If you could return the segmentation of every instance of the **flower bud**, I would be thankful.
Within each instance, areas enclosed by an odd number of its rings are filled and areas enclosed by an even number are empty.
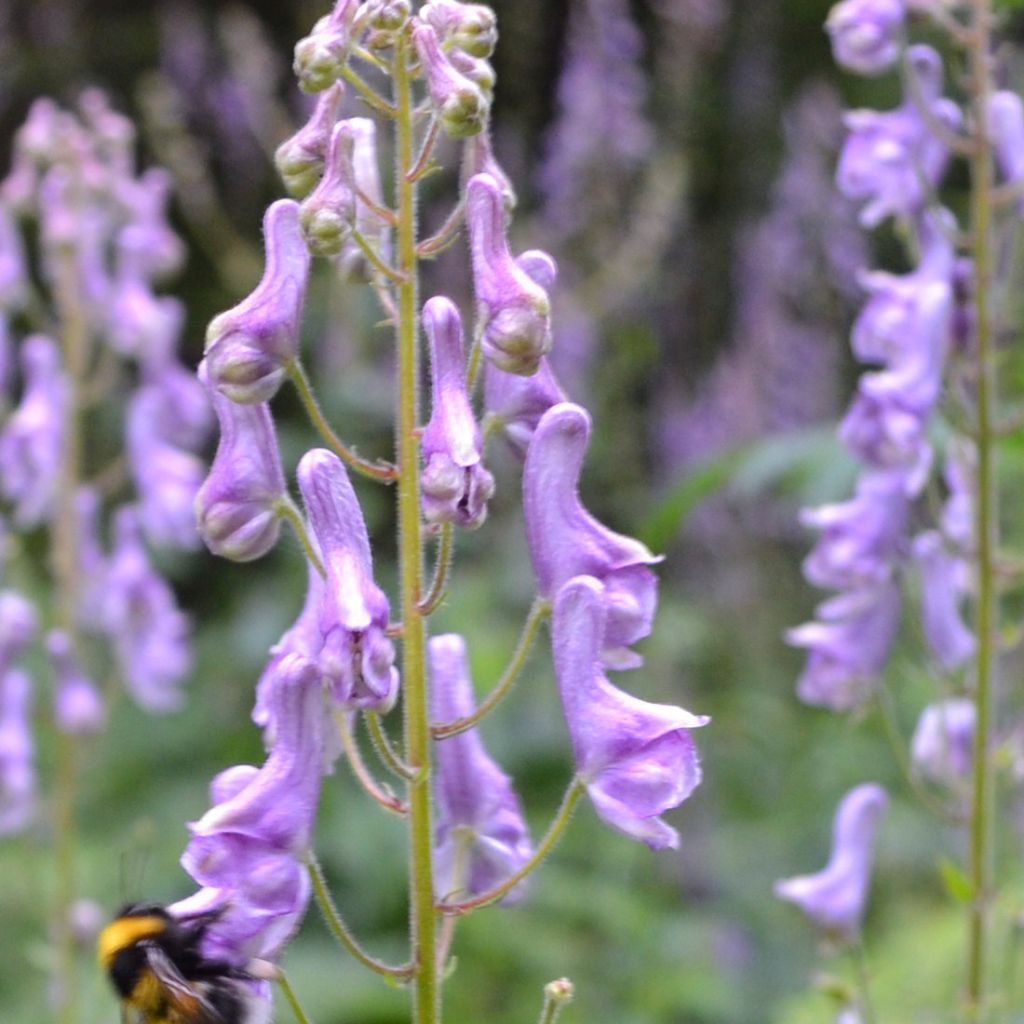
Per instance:
[[[476,58],[486,59],[492,55],[497,43],[497,22],[493,11],[483,4],[462,3],[457,0],[430,0],[420,11],[420,17],[433,27],[439,39]]]
[[[331,87],[340,77],[353,42],[353,29],[359,5],[358,0],[337,0],[332,13],[320,19],[315,25],[311,33],[299,41],[295,48],[294,71],[303,90],[310,93],[321,92]]]
[[[890,69],[896,62],[899,56],[905,13],[903,0],[843,0],[833,7],[828,16],[825,27],[831,38],[834,57],[838,64],[862,75],[876,76]]]
[[[493,100],[496,75],[491,65],[487,60],[475,57],[459,49],[453,49],[449,55],[449,59],[454,67],[463,75],[477,86],[487,101],[488,111]]]
[[[288,193],[296,199],[303,199],[313,191],[324,172],[324,166],[332,130],[337,120],[345,87],[338,81],[318,98],[312,115],[302,128],[278,147],[275,154],[275,163]]]
[[[428,91],[442,128],[452,138],[465,138],[478,134],[485,128],[489,111],[489,103],[483,91],[473,80],[458,70],[441,48],[435,31],[429,24],[419,23],[413,31],[413,39],[427,82]]]
[[[488,174],[478,174],[468,182],[466,218],[470,239],[476,296],[482,312],[483,328],[483,354],[500,369],[525,376],[536,372],[540,359],[551,349],[550,303],[546,292],[512,259],[507,242],[504,201],[500,184]]]
[[[348,121],[342,121],[334,127],[331,137],[329,151],[323,174],[316,188],[302,203],[299,210],[299,218],[308,247],[313,254],[319,256],[335,256],[339,254],[354,225],[356,216],[355,173],[353,165],[354,133]]]
[[[411,5],[410,0],[367,0],[364,6],[367,27],[375,32],[392,33],[402,28],[408,20],[411,14]]]
[[[206,358],[210,380],[218,390],[233,401],[245,404],[268,401],[279,389],[287,366],[298,354],[301,313],[310,265],[310,256],[299,225],[299,207],[293,200],[279,200],[269,207],[264,218],[266,262],[263,277],[254,291],[238,305],[213,319],[207,331]]]
[[[84,674],[72,646],[71,637],[64,630],[52,630],[46,637],[47,652],[55,680],[55,721],[58,729],[69,735],[94,735],[101,731],[106,721],[106,711],[101,695],[93,683]]]

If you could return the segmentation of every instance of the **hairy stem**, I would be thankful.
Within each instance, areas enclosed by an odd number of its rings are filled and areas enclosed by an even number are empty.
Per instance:
[[[394,749],[381,721],[379,713],[366,710],[364,717],[373,746],[381,761],[393,774],[406,781],[413,779],[416,773],[403,763]]]
[[[311,1024],[310,1019],[304,1010],[284,970],[278,969],[275,980],[281,989],[293,1013],[298,1024]]]
[[[428,617],[439,607],[447,592],[447,583],[453,559],[453,539],[454,531],[451,523],[445,523],[441,529],[434,569],[434,574],[429,591],[420,603],[420,611],[423,616]]]
[[[365,763],[347,718],[347,712],[335,708],[333,713],[347,761],[356,780],[368,795],[384,809],[399,816],[408,814],[408,807],[392,793],[381,787],[374,779]]]
[[[306,556],[321,578],[326,578],[326,572],[323,564],[309,534],[305,521],[301,513],[291,498],[287,496],[278,500],[275,506],[275,511],[280,518],[288,522],[296,536]]]

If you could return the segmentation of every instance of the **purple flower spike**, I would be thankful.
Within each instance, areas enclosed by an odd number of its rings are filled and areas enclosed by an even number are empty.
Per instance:
[[[299,217],[304,236],[311,252],[317,256],[334,256],[340,253],[355,224],[356,209],[355,174],[353,163],[354,133],[349,122],[343,121],[334,126],[323,175],[315,189],[300,205]]]
[[[1024,104],[1016,93],[1005,90],[998,90],[989,97],[988,114],[988,131],[994,145],[996,161],[1004,181],[1009,184],[1017,184],[1024,180]],[[1024,196],[1018,199],[1018,209],[1024,213]]]
[[[569,579],[581,575],[594,576],[604,585],[603,598],[607,613],[602,655],[606,667],[615,669],[632,668],[642,663],[641,657],[627,648],[649,634],[657,602],[657,578],[648,567],[662,560],[639,541],[613,532],[594,519],[580,503],[578,487],[591,427],[589,414],[579,406],[566,402],[552,407],[540,420],[529,447],[523,474],[524,514],[531,557],[540,594],[551,599]]]
[[[275,545],[280,531],[279,504],[286,498],[286,488],[273,421],[267,403],[238,405],[211,389],[211,395],[220,426],[220,439],[209,474],[195,498],[195,514],[200,536],[212,553],[236,561],[249,561],[263,556]],[[202,366],[199,375],[206,378]]]
[[[973,766],[976,713],[974,702],[965,698],[953,698],[927,707],[920,717],[911,742],[911,756],[914,767],[921,776],[940,785],[954,787],[970,778]]]
[[[946,550],[940,532],[932,530],[919,534],[913,541],[913,554],[920,576],[920,595],[923,629],[928,645],[940,668],[946,672],[952,672],[966,663],[972,656],[976,647],[974,635],[963,622],[959,609],[961,599],[969,584],[969,568],[967,562]]]
[[[840,191],[849,199],[866,202],[859,219],[865,227],[873,228],[890,216],[907,217],[918,213],[924,208],[928,191],[937,187],[948,165],[949,153],[944,143],[933,135],[921,115],[914,99],[908,96],[901,107],[889,112],[862,110],[849,112],[844,120],[850,133],[841,153],[837,171],[837,183]],[[917,90],[934,118],[950,132],[958,132],[962,114],[956,104],[942,97],[942,62],[938,53],[928,46],[918,45],[908,49],[909,74],[915,77]]]
[[[149,711],[160,713],[176,710],[183,703],[179,686],[191,668],[188,618],[178,609],[172,589],[153,569],[142,541],[139,513],[135,507],[125,506],[117,512],[114,525],[114,547],[109,564],[104,611],[106,630],[112,639],[120,673],[129,691],[140,706]]]
[[[814,926],[830,936],[845,941],[855,941],[860,931],[866,905],[877,830],[889,804],[888,794],[880,785],[862,784],[849,791],[839,804],[834,823],[832,852],[826,868],[817,874],[786,879],[775,883],[775,893],[779,898],[797,904]]]
[[[808,650],[808,661],[797,685],[797,696],[805,703],[838,711],[848,711],[863,704],[870,696],[887,660],[898,626],[901,601],[899,588],[894,583],[887,582],[845,593],[822,603],[817,610],[817,621],[798,626],[787,633],[787,643]]]
[[[306,124],[295,134],[280,145],[275,154],[275,163],[289,194],[296,199],[302,200],[311,193],[322,176],[332,131],[338,118],[345,87],[338,81],[319,96],[312,114]]]
[[[678,846],[678,833],[659,818],[661,814],[681,804],[699,784],[701,776],[697,750],[688,730],[705,725],[710,720],[676,707],[644,702],[610,685],[602,670],[602,639],[606,633],[607,595],[599,580],[582,575],[567,582],[559,591],[554,604],[552,635],[555,669],[578,774],[599,816],[608,824],[655,849]]]
[[[321,92],[329,88],[340,78],[353,42],[353,32],[360,0],[337,0],[332,12],[318,21],[309,35],[300,40],[296,46],[293,67],[301,88],[308,93]]]
[[[316,665],[292,654],[278,665],[279,680],[274,689],[273,719],[279,724],[274,745],[262,769],[239,765],[220,774],[210,787],[214,805],[191,829],[193,837],[181,860],[186,870],[202,887],[198,893],[170,908],[175,917],[185,917],[216,910],[221,911],[205,933],[203,953],[241,967],[254,957],[275,960],[298,926],[308,903],[311,888],[302,860],[311,835],[320,789],[323,736],[323,695]]]
[[[34,640],[38,630],[38,615],[32,603],[16,592],[11,590],[0,591],[0,668],[5,667],[21,656]]]
[[[899,56],[905,13],[903,0],[844,0],[832,8],[826,22],[826,29],[831,38],[834,57],[839,65],[865,76],[876,76],[890,69],[896,62]]]
[[[506,235],[506,217],[502,190],[498,181],[486,174],[478,174],[471,179],[467,187],[466,221],[470,239],[476,297],[483,314],[483,353],[500,370],[527,376],[536,372],[540,359],[551,349],[550,304],[547,293],[511,258]]]
[[[37,781],[35,767],[35,748],[31,730],[32,685],[28,675],[20,669],[8,669],[0,673],[0,837],[13,835],[24,830],[34,817],[37,809]]]
[[[85,676],[73,649],[70,636],[64,630],[52,630],[46,637],[46,647],[55,682],[55,721],[58,729],[69,735],[94,735],[102,731],[106,718],[106,710],[101,695],[92,681]]]
[[[476,728],[440,741],[436,747],[437,769],[434,780],[438,813],[434,853],[435,889],[446,899],[457,891],[475,895],[486,892],[503,882],[531,858],[533,850],[520,804],[510,780],[485,751]],[[429,645],[433,718],[443,723],[467,716],[474,711],[472,684],[469,676],[465,642],[461,636],[449,634],[432,638]],[[502,900],[509,905],[524,896],[524,886],[521,882]],[[455,879],[457,865],[463,865],[463,877]]]
[[[310,255],[300,228],[298,204],[291,200],[279,200],[269,207],[264,218],[266,262],[263,277],[254,291],[234,308],[216,317],[208,327],[206,350],[209,376],[218,390],[233,401],[245,404],[267,401],[279,390],[287,365],[297,357],[301,316],[310,263]]]
[[[389,616],[388,599],[373,580],[370,546],[362,513],[343,464],[332,452],[316,448],[305,455],[298,465],[297,475],[308,517],[321,550],[327,574],[326,591],[320,613],[320,629],[324,640],[319,665],[332,684],[334,700],[342,706],[389,710],[397,696],[399,677],[394,665],[394,647],[385,634]]]
[[[487,503],[494,491],[494,477],[483,467],[481,459],[481,435],[468,398],[461,321],[456,307],[449,299],[439,296],[427,301],[422,316],[424,328],[430,343],[432,378],[432,416],[422,435],[422,452],[424,467],[422,474],[423,510],[425,518],[431,522],[451,522],[463,527],[476,528],[482,524],[487,514]]]
[[[68,385],[62,369],[58,348],[52,340],[41,335],[33,335],[26,339],[21,348],[21,360],[25,381],[22,398],[0,434],[0,483],[4,496],[15,503],[14,522],[20,528],[32,528],[49,516],[60,470],[64,428],[64,412],[68,398]]]
[[[441,126],[448,136],[455,139],[467,138],[479,134],[486,126],[490,104],[483,90],[469,77],[456,68],[450,57],[442,50],[437,34],[431,25],[421,21],[413,30],[413,41],[426,79],[428,92]]]

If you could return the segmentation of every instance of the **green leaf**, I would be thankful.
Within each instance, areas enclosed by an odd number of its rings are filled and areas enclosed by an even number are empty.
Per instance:
[[[962,868],[946,857],[939,860],[938,868],[945,890],[956,901],[964,904],[972,902],[973,897],[973,884]]]

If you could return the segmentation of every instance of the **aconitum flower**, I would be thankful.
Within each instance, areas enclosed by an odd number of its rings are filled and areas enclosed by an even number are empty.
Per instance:
[[[172,589],[156,572],[152,566],[142,540],[139,513],[135,507],[127,506],[118,510],[114,524],[114,546],[109,562],[104,610],[105,628],[112,641],[120,673],[130,693],[142,708],[155,712],[173,711],[182,705],[180,686],[191,667],[190,630],[188,618],[178,609]]]
[[[832,8],[826,22],[826,28],[831,38],[834,57],[839,65],[863,75],[874,76],[889,70],[896,62],[899,56],[905,16],[903,0],[844,0]]]
[[[303,233],[311,252],[317,256],[334,256],[340,253],[355,224],[356,208],[355,173],[353,165],[354,133],[348,121],[341,121],[333,128],[323,175],[315,188],[303,201],[299,210],[299,217]]]
[[[14,522],[19,528],[26,529],[37,525],[49,516],[60,471],[64,432],[64,416],[69,398],[67,380],[63,372],[58,348],[51,339],[42,335],[31,335],[21,345],[21,361],[25,382],[21,400],[0,433],[0,485],[6,498],[14,503]]]
[[[249,561],[265,555],[276,543],[280,530],[279,506],[286,498],[286,487],[273,421],[267,403],[238,405],[211,389],[211,396],[220,426],[218,447],[208,476],[195,497],[195,515],[200,535],[212,553],[237,561]],[[202,366],[199,373],[206,378]]]
[[[203,955],[243,968],[254,957],[274,961],[300,923],[309,900],[310,884],[303,862],[311,836],[320,790],[323,737],[323,694],[316,665],[294,654],[278,664],[279,679],[273,690],[273,717],[277,725],[273,746],[262,768],[240,764],[219,774],[211,785],[212,808],[190,827],[193,836],[182,858],[182,866],[202,887],[195,895],[168,908],[177,918],[218,911],[204,935]]]
[[[899,587],[890,581],[841,594],[821,604],[816,610],[816,621],[796,627],[787,633],[787,643],[808,650],[808,660],[797,684],[797,694],[802,701],[810,705],[826,707],[836,711],[846,711],[862,705],[871,695],[885,665],[898,628],[901,603]]]
[[[268,401],[279,389],[287,367],[298,355],[301,315],[310,264],[310,255],[299,224],[299,205],[291,200],[279,200],[268,208],[264,218],[266,263],[263,277],[254,291],[234,308],[214,318],[207,331],[206,356],[210,378],[215,387],[233,401],[247,404]]]
[[[34,605],[20,594],[12,590],[0,591],[0,669],[5,668],[22,655],[35,638],[38,630],[38,616]]]
[[[791,878],[775,883],[775,894],[781,899],[792,902],[801,908],[814,926],[831,937],[846,941],[855,941],[860,931],[866,905],[877,830],[889,804],[888,795],[882,787],[875,784],[862,784],[849,791],[839,805],[834,822],[832,854],[824,870],[816,874]]]
[[[487,503],[494,491],[494,478],[482,465],[480,432],[468,396],[461,320],[456,306],[447,297],[437,296],[427,302],[422,311],[423,327],[430,344],[432,385],[432,417],[422,433],[421,449],[424,466],[421,479],[424,517],[431,522],[451,522],[464,527],[476,528],[482,524],[487,515]]]
[[[331,14],[322,17],[315,25],[311,33],[299,41],[295,48],[294,70],[302,90],[311,93],[321,92],[331,87],[340,77],[354,39],[354,28],[359,6],[359,0],[337,0]]]
[[[578,774],[599,816],[612,827],[657,849],[678,846],[678,833],[659,816],[682,803],[699,784],[701,777],[698,755],[689,730],[706,724],[710,720],[676,707],[644,702],[612,686],[602,671],[602,645],[607,629],[607,594],[601,582],[590,576],[579,576],[562,585],[554,601],[552,636],[555,669]]]
[[[969,567],[967,561],[946,549],[940,532],[932,530],[920,533],[913,541],[913,555],[919,573],[922,622],[925,639],[938,665],[944,672],[952,672],[966,663],[973,655],[976,645],[974,636],[961,617],[959,607],[969,584]]]
[[[930,191],[937,187],[948,164],[949,154],[946,145],[931,132],[912,96],[907,96],[902,106],[889,112],[860,110],[847,113],[845,120],[849,135],[841,153],[837,171],[837,185],[846,198],[865,203],[860,218],[865,227],[875,227],[889,216],[908,217],[922,212]],[[929,108],[933,118],[951,132],[959,131],[962,116],[956,104],[942,97],[942,62],[938,53],[928,46],[918,45],[907,51],[909,70],[921,99]]]
[[[491,56],[497,43],[497,26],[494,11],[484,4],[465,3],[460,0],[429,0],[419,11],[420,18],[432,26],[440,40],[477,58],[485,59]]]
[[[467,184],[466,222],[470,238],[476,298],[481,312],[483,353],[498,369],[527,376],[536,372],[539,361],[551,349],[550,303],[547,294],[511,256],[506,235],[507,226],[503,193],[499,181],[486,174],[477,174]]]
[[[46,647],[55,683],[55,696],[54,715],[57,728],[66,734],[82,736],[96,734],[102,730],[106,720],[106,711],[102,697],[96,686],[84,673],[73,649],[70,636],[64,630],[53,630],[46,636]]]
[[[437,812],[434,856],[435,890],[445,899],[461,891],[473,895],[485,893],[506,880],[527,862],[534,853],[520,804],[509,778],[488,755],[475,728],[442,740],[436,746],[436,768],[433,777]],[[471,715],[474,710],[473,689],[469,675],[465,642],[461,636],[448,634],[431,638],[429,645],[432,712],[435,721],[448,722]],[[520,883],[504,899],[510,903],[524,894]]]
[[[32,684],[27,674],[19,668],[5,668],[0,674],[0,837],[13,835],[23,830],[33,820],[37,807],[37,780],[35,766],[35,746],[31,731]]]
[[[306,124],[277,148],[275,155],[275,163],[289,194],[300,201],[311,193],[322,176],[332,131],[338,119],[345,88],[341,82],[337,82],[319,96],[312,114]]]
[[[327,576],[325,592],[320,612],[320,628],[324,641],[318,664],[331,685],[334,700],[341,706],[388,710],[397,697],[399,679],[394,664],[394,647],[386,635],[389,616],[389,600],[373,580],[371,551],[362,513],[343,463],[332,453],[321,448],[305,453],[296,473],[309,520],[318,543]]]
[[[425,76],[430,99],[443,130],[451,138],[460,139],[479,134],[486,126],[490,105],[488,98],[476,82],[457,68],[453,61],[454,51],[450,54],[443,51],[433,26],[421,21],[413,30],[413,41]]]
[[[523,474],[523,507],[531,558],[540,594],[551,599],[570,578],[583,575],[595,577],[603,584],[602,597],[607,610],[602,648],[603,663],[610,668],[632,668],[642,663],[642,659],[628,648],[650,632],[657,601],[657,578],[648,567],[662,560],[639,541],[611,531],[590,515],[579,500],[579,482],[591,428],[590,415],[581,407],[567,402],[552,407],[541,419],[530,443]]]
[[[1005,182],[1012,185],[1017,185],[1024,181],[1024,104],[1016,93],[1006,90],[998,90],[989,97],[988,110],[988,131],[992,141],[1000,174]],[[1024,195],[1018,201],[1018,208],[1024,211]]]
[[[953,786],[970,778],[973,764],[976,711],[973,700],[965,698],[953,698],[928,706],[919,718],[911,743],[911,757],[913,766],[921,776],[940,785]]]

